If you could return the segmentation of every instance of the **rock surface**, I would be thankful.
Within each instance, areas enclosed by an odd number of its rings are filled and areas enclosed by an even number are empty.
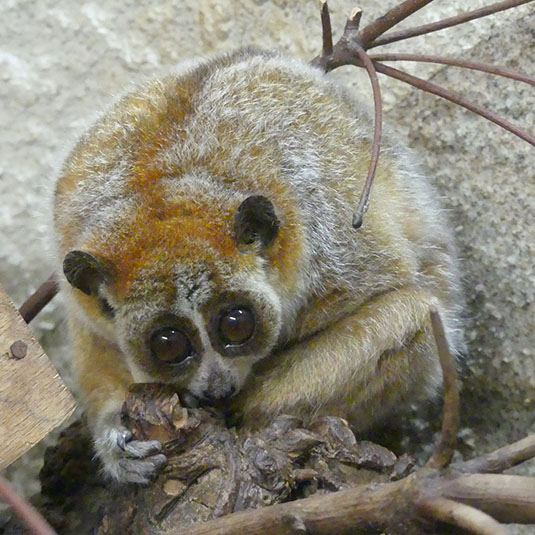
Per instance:
[[[320,29],[316,1],[254,0],[239,1],[205,0],[164,1],[143,5],[133,0],[105,2],[62,0],[4,0],[0,6],[1,121],[0,200],[0,282],[19,305],[52,271],[52,256],[47,245],[51,195],[56,169],[74,140],[105,106],[134,82],[194,55],[215,53],[248,44],[277,49],[302,58],[312,58],[320,48]],[[535,149],[482,119],[431,96],[421,95],[401,84],[384,80],[385,107],[400,133],[421,156],[425,170],[442,194],[457,235],[466,287],[469,354],[465,370],[464,449],[489,450],[533,431],[535,415],[534,253],[535,243]],[[396,51],[429,52],[480,59],[534,73],[532,59],[535,55],[535,8],[533,4],[496,16],[388,47]],[[437,65],[403,64],[410,72],[446,85],[532,130],[535,123],[535,89],[527,85]],[[34,330],[70,385],[66,339],[60,299],[56,299],[35,321]],[[486,5],[487,0],[454,0],[429,5],[403,24],[406,28]],[[9,476],[29,495],[37,489],[36,476],[42,453],[34,451],[10,469]],[[369,82],[364,75],[348,67],[332,74],[369,99]],[[340,34],[346,15],[355,5],[347,0],[330,0],[335,36]],[[364,11],[364,24],[397,2],[364,0],[358,3]]]

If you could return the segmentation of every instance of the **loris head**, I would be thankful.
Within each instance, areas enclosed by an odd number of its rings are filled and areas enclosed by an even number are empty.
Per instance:
[[[318,137],[325,145],[327,125],[339,123],[329,110],[339,102],[314,69],[264,52],[243,50],[149,82],[122,98],[83,136],[66,161],[55,193],[55,223],[66,279],[74,289],[70,293],[76,302],[73,311],[82,308],[93,329],[120,345],[136,381],[167,381],[205,397],[224,397],[240,389],[255,362],[269,354],[277,342],[295,330],[293,322],[300,307],[307,301],[308,279],[318,274],[307,266],[312,253],[304,213],[323,209],[323,197],[314,205],[305,207],[295,195],[304,188],[318,189],[312,184],[323,168],[318,159],[318,146],[310,132],[319,127]],[[345,142],[353,158],[353,144]],[[333,181],[338,175],[324,171]],[[341,146],[340,139],[335,139],[332,146]]]
[[[82,307],[93,328],[119,346],[136,382],[154,381],[171,383],[201,399],[212,400],[230,397],[241,389],[254,363],[268,355],[281,336],[283,305],[270,280],[267,256],[277,240],[279,221],[272,202],[262,195],[245,196],[237,193],[221,197],[216,185],[192,179],[190,185],[196,192],[194,202],[176,193],[165,200],[138,197],[135,211],[124,213],[117,219],[114,232],[94,233],[83,250],[73,250],[67,253],[63,263],[64,273],[73,290],[70,294]]]

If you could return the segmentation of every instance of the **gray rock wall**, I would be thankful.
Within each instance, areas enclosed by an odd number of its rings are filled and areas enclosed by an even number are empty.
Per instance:
[[[120,0],[105,2],[65,0],[3,0],[0,4],[0,97],[0,152],[0,282],[19,305],[51,271],[51,259],[47,247],[51,189],[57,167],[70,146],[98,112],[134,82],[191,56],[209,54],[248,44],[277,49],[308,60],[318,53],[321,40],[317,2],[310,0],[242,0],[164,0],[154,3]],[[474,115],[396,82],[382,79],[387,117],[420,155],[427,172],[441,191],[457,235],[462,260],[468,306],[466,319],[470,348],[465,374],[464,449],[487,450],[534,430],[535,400],[534,248],[535,244],[535,149]],[[384,48],[399,51],[425,52],[481,59],[535,73],[535,3],[503,14]],[[449,86],[534,131],[535,88],[526,85],[440,65],[402,64],[414,74]],[[70,384],[61,302],[57,298],[32,325],[53,360]],[[429,5],[403,24],[408,27],[490,4],[490,0],[453,0]],[[27,493],[35,492],[40,455],[38,447],[10,469],[10,477]],[[348,66],[332,74],[370,100],[367,77]],[[346,0],[330,0],[335,35],[340,32],[353,3]],[[397,2],[361,0],[364,24]]]

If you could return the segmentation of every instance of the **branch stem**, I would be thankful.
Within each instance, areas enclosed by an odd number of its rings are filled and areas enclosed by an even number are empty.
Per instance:
[[[477,508],[491,515],[499,521],[505,523],[517,523],[528,524],[535,523],[535,477],[499,474],[465,474],[458,477],[444,480],[441,484],[440,495]]]
[[[487,514],[473,507],[446,498],[438,497],[433,499],[424,500],[417,504],[417,510],[419,514],[434,521],[441,521],[468,531],[476,535],[507,535],[507,531],[495,520]]]
[[[378,18],[363,29],[361,33],[361,43],[364,49],[368,49],[373,42],[380,36],[394,26],[409,16],[432,2],[434,0],[406,0],[393,8],[384,15]]]
[[[535,433],[521,440],[490,453],[464,462],[456,463],[451,467],[465,473],[499,473],[512,467],[522,463],[535,457]]]
[[[444,390],[444,397],[443,416],[440,442],[426,465],[428,468],[444,468],[451,462],[457,441],[457,436],[460,420],[459,408],[460,404],[460,396],[459,392],[455,360],[449,348],[442,322],[438,311],[432,309],[430,316],[433,333],[437,348],[443,376]]]
[[[10,507],[17,516],[31,531],[32,535],[58,535],[36,509],[23,498],[17,494],[11,486],[4,478],[0,477],[0,496]]]
[[[51,275],[21,306],[18,311],[26,323],[31,322],[35,317],[52,299],[58,292],[59,289],[56,280],[55,275]]]
[[[497,66],[480,62],[455,58],[450,58],[442,56],[426,55],[403,53],[394,53],[390,54],[369,54],[370,59],[374,61],[408,61],[432,63],[443,64],[456,67],[466,68],[500,76],[529,84],[535,86],[535,77],[526,74],[509,68]]]
[[[367,72],[371,83],[374,100],[374,132],[371,158],[366,182],[356,211],[353,217],[353,228],[360,228],[363,222],[363,216],[367,209],[369,204],[371,189],[376,173],[380,151],[382,132],[382,98],[376,70],[373,63],[368,56],[363,48],[356,46],[355,51]]]
[[[525,131],[494,113],[466,99],[457,93],[446,89],[438,85],[385,65],[381,63],[375,63],[376,71],[404,82],[426,92],[439,96],[471,111],[491,121],[514,134],[535,147],[535,136]]]
[[[410,29],[397,31],[380,37],[370,42],[366,48],[368,49],[418,36],[427,34],[464,23],[473,20],[487,16],[531,2],[535,0],[507,0],[478,9],[436,22],[427,24]]]
[[[332,28],[331,23],[329,9],[328,4],[326,0],[321,0],[321,11],[322,33],[322,57],[328,56],[332,54],[333,50]]]

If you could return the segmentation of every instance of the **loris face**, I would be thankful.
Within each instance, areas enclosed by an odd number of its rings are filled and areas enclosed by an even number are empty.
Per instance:
[[[278,223],[273,206],[265,197],[253,196],[242,201],[235,212],[230,229],[220,229],[221,234],[212,245],[202,229],[203,218],[198,219],[196,233],[181,234],[179,230],[186,225],[179,202],[174,210],[168,210],[151,229],[128,226],[123,220],[106,246],[93,247],[91,252],[75,250],[65,256],[64,273],[99,330],[118,344],[136,382],[163,382],[177,385],[179,391],[187,391],[198,398],[210,401],[231,397],[243,387],[254,363],[267,356],[280,338],[282,319],[282,305],[269,280],[264,253],[276,238]],[[235,250],[230,253],[231,243]]]

